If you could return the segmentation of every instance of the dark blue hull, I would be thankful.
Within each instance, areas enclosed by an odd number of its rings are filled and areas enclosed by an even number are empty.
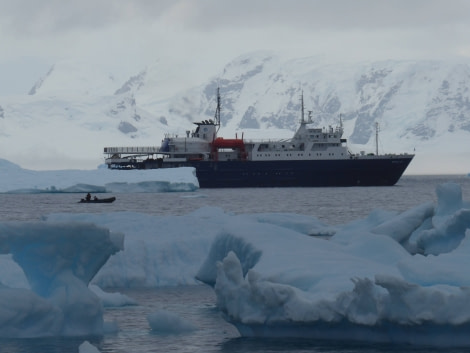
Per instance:
[[[238,160],[226,161],[201,161],[167,162],[163,159],[129,162],[117,167],[127,169],[150,169],[184,167],[195,167],[200,188],[228,188],[251,187],[321,187],[354,186],[391,186],[397,183],[412,159],[414,155],[393,155],[378,157],[363,157],[347,159],[325,160],[261,161]]]
[[[338,160],[290,161],[221,161],[217,162],[199,161],[191,162],[187,165],[195,167],[198,180],[201,188],[227,188],[250,187],[294,187],[347,186],[390,186],[396,184],[411,161],[412,156],[395,156],[392,157]]]

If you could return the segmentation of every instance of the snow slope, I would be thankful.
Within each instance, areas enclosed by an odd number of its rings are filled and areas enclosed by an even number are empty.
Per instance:
[[[222,98],[222,125],[220,135],[228,137],[243,133],[245,138],[289,138],[296,129],[300,116],[300,97],[303,91],[306,110],[311,111],[317,126],[337,125],[341,115],[345,128],[345,134],[353,151],[375,151],[375,122],[380,123],[379,151],[383,153],[415,152],[416,156],[406,173],[460,174],[468,172],[467,157],[470,129],[470,62],[466,59],[449,61],[392,61],[349,63],[331,63],[320,57],[299,58],[286,60],[272,52],[247,53],[229,62],[222,71],[198,85],[185,86],[179,74],[181,68],[178,63],[173,66],[156,61],[131,77],[122,78],[94,65],[69,61],[56,64],[31,90],[30,95],[0,97],[0,158],[11,160],[28,169],[92,169],[103,162],[103,147],[120,146],[158,146],[166,133],[184,135],[186,131],[195,129],[193,123],[214,116],[216,87],[220,87]]]

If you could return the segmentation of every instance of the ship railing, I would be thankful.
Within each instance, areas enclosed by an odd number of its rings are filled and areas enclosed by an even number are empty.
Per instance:
[[[111,154],[137,154],[141,153],[148,154],[160,153],[160,147],[152,146],[147,146],[145,147],[105,147],[104,149],[104,153]]]
[[[349,152],[350,158],[357,159],[377,159],[386,157],[390,158],[403,157],[407,157],[414,156],[413,154],[407,153],[391,153],[381,154],[377,155],[371,152],[369,153],[353,153]]]
[[[247,143],[255,144],[256,143],[271,143],[288,142],[292,140],[290,139],[284,139],[278,138],[280,139],[244,139],[244,142]]]

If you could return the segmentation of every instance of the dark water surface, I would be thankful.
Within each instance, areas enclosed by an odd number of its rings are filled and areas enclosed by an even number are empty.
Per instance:
[[[193,192],[119,194],[112,194],[118,198],[113,204],[86,204],[77,202],[86,195],[78,194],[0,194],[0,220],[39,220],[44,215],[61,212],[82,213],[131,211],[157,215],[180,215],[188,213],[205,206],[220,207],[226,211],[238,214],[251,213],[266,213],[289,212],[314,216],[330,224],[341,224],[367,215],[376,208],[390,210],[403,211],[423,203],[436,201],[436,186],[445,182],[455,182],[462,186],[463,199],[470,200],[470,177],[464,176],[405,176],[395,186],[385,187],[270,188],[204,189]],[[109,197],[111,194],[98,194],[99,197]]]
[[[178,287],[147,289],[113,289],[134,298],[140,305],[106,309],[105,321],[117,323],[121,331],[101,337],[31,339],[0,339],[0,352],[25,353],[78,352],[78,346],[87,339],[102,352],[255,352],[261,353],[276,352],[329,352],[333,353],[418,352],[470,352],[470,349],[438,349],[422,347],[336,342],[325,342],[316,340],[282,339],[252,339],[240,338],[235,328],[223,320],[215,305],[215,296],[211,288],[204,286],[184,286]],[[204,189],[189,193],[115,194],[117,200],[111,204],[84,204],[76,203],[85,195],[77,194],[0,194],[0,221],[15,220],[25,221],[40,220],[44,215],[61,212],[82,213],[130,211],[159,215],[181,215],[205,206],[220,207],[226,211],[239,214],[254,213],[290,212],[314,216],[329,224],[340,224],[366,216],[375,209],[403,211],[426,202],[437,201],[435,187],[443,182],[455,182],[461,185],[464,200],[470,200],[470,178],[465,176],[405,176],[394,187],[306,188],[232,189]],[[155,334],[150,329],[146,316],[158,309],[164,309],[177,314],[198,328],[186,334]]]

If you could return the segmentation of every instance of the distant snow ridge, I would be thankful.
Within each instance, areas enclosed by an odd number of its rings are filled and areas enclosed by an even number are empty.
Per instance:
[[[185,134],[194,122],[214,117],[216,88],[220,87],[222,101],[221,134],[229,137],[241,132],[249,139],[264,137],[283,138],[295,130],[300,120],[300,97],[303,91],[306,112],[311,111],[314,124],[320,127],[343,123],[346,137],[355,151],[375,152],[377,122],[380,129],[379,152],[387,153],[417,152],[421,158],[416,158],[410,167],[419,166],[423,170],[432,168],[430,161],[438,159],[442,161],[435,173],[451,173],[450,168],[462,170],[465,159],[462,151],[469,148],[470,122],[470,60],[428,61],[386,61],[362,63],[328,63],[316,57],[285,60],[272,52],[256,52],[243,55],[228,63],[222,71],[198,87],[185,87],[177,68],[156,62],[130,77],[121,81],[101,67],[87,63],[59,62],[30,91],[31,96],[9,98],[2,102],[3,114],[2,137],[0,141],[0,151],[7,151],[17,159],[35,154],[34,160],[47,159],[58,160],[64,153],[69,161],[94,158],[92,165],[97,165],[97,156],[105,145],[158,146],[165,134]],[[61,142],[38,140],[48,132],[51,122],[58,136],[64,136]],[[70,131],[76,131],[77,138],[71,136]],[[15,143],[16,149],[7,148]]]
[[[53,65],[44,77],[39,79],[35,85],[30,90],[29,95],[53,96],[63,98],[80,98],[80,96],[111,96],[120,84],[116,79],[114,75],[108,71],[107,67],[91,62],[83,62],[70,59],[61,61]]]
[[[123,94],[125,93],[132,92],[135,90],[137,90],[144,85],[143,81],[146,74],[146,70],[142,71],[142,72],[135,76],[130,77],[124,84],[123,86],[116,90],[114,94],[117,95]]]
[[[380,122],[385,133],[421,140],[430,139],[451,130],[462,130],[469,131],[470,93],[465,88],[466,82],[470,82],[470,63],[455,63],[411,61],[404,62],[392,61],[378,62],[367,65],[327,65],[301,59],[281,62],[274,57],[265,54],[261,57],[252,56],[241,58],[227,65],[222,75],[216,79],[220,84],[224,99],[225,113],[222,118],[223,125],[235,125],[241,127],[252,127],[255,121],[262,127],[288,128],[294,130],[300,115],[300,95],[303,90],[306,109],[311,110],[316,124],[323,127],[338,122],[340,113],[344,122],[353,127],[349,134],[352,143],[367,144],[374,140],[374,122]],[[206,102],[195,108],[201,112]],[[215,85],[211,82],[207,87]]]
[[[38,79],[34,85],[30,90],[28,94],[31,95],[33,95],[37,93],[37,92],[41,87],[43,83],[47,78],[50,74],[51,75],[54,69],[54,65],[53,65],[46,74],[45,77],[42,77]]]
[[[300,117],[300,97],[303,91],[306,113],[311,110],[314,124],[320,127],[339,124],[341,118],[345,128],[345,134],[351,143],[374,151],[376,139],[376,121],[380,129],[380,147],[383,152],[410,152],[422,145],[433,148],[426,142],[448,139],[449,143],[442,143],[441,152],[453,146],[457,150],[461,150],[452,139],[458,138],[464,146],[469,144],[459,137],[466,136],[467,141],[470,131],[470,92],[464,88],[470,84],[470,61],[445,62],[441,61],[388,61],[354,64],[329,64],[314,58],[306,58],[283,61],[274,54],[263,52],[245,55],[228,63],[222,72],[207,83],[175,98],[170,102],[168,114],[174,119],[181,117],[212,117],[214,112],[214,91],[220,86],[222,102],[222,132],[233,133],[246,130],[256,138],[263,129],[281,129],[296,130]],[[420,149],[420,153],[427,153],[425,149]]]

